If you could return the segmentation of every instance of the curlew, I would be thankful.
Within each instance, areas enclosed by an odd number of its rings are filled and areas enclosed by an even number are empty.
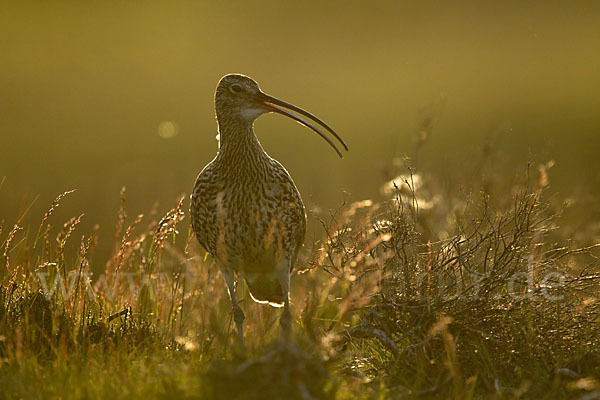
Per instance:
[[[302,109],[263,93],[255,81],[245,75],[231,74],[220,79],[215,92],[215,107],[219,136],[219,149],[215,158],[204,167],[197,178],[191,197],[192,228],[200,244],[213,258],[224,278],[231,298],[233,315],[240,341],[243,344],[243,326],[244,316],[235,294],[236,276],[245,280],[252,298],[257,302],[284,308],[279,322],[285,335],[290,336],[291,316],[289,301],[290,274],[304,240],[306,225],[305,209],[300,195],[291,177],[284,167],[264,151],[254,132],[253,123],[261,114],[275,112],[284,115],[311,129],[329,143],[342,158],[341,152],[334,143],[321,129],[327,130],[348,150],[342,139],[324,122]],[[319,128],[288,109],[311,120],[323,127]]]

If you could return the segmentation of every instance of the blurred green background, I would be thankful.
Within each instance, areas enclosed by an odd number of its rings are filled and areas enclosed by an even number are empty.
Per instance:
[[[29,2],[0,3],[0,178],[6,177],[0,193],[0,218],[11,227],[21,212],[39,195],[30,212],[38,219],[58,193],[74,188],[79,189],[61,207],[68,216],[85,213],[80,233],[99,223],[102,235],[112,237],[121,186],[126,186],[129,216],[148,211],[156,201],[161,212],[172,207],[178,194],[190,192],[196,175],[217,151],[213,96],[219,77],[234,71],[256,78],[264,91],[311,111],[332,125],[348,143],[351,150],[342,161],[318,136],[278,114],[259,118],[255,129],[267,152],[282,162],[292,174],[308,206],[338,207],[342,201],[376,197],[393,159],[412,155],[413,139],[427,106],[436,108],[434,128],[419,157],[419,170],[442,177],[478,171],[485,142],[501,150],[506,175],[524,168],[528,160],[557,162],[551,171],[551,188],[566,196],[582,187],[600,187],[600,2],[360,2],[285,1],[175,2]]]

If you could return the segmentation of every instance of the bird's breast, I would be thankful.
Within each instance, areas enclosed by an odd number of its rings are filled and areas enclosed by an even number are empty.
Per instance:
[[[192,214],[195,232],[203,246],[220,262],[238,270],[247,272],[254,271],[258,272],[262,269],[270,269],[284,257],[290,259],[294,256],[304,237],[305,225],[304,209],[300,196],[291,180],[278,179],[274,176],[264,179],[249,179],[237,182],[228,179],[217,180],[203,188],[195,188],[192,198]]]

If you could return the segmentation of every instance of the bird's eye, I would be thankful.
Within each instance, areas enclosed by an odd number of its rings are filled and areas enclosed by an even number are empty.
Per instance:
[[[241,86],[240,86],[236,84],[235,84],[231,86],[231,91],[235,93],[237,93],[241,92]]]

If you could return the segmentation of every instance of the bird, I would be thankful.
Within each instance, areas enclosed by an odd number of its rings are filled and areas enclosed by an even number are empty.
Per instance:
[[[307,127],[320,136],[342,157],[342,153],[331,138],[322,131],[328,131],[348,152],[348,147],[337,133],[324,122],[307,111],[262,92],[257,83],[249,77],[241,74],[229,74],[220,79],[216,88],[214,99],[218,133],[218,150],[216,156],[201,171],[197,178],[191,195],[190,210],[192,229],[200,245],[210,254],[225,280],[232,304],[232,311],[239,340],[244,345],[243,323],[245,318],[235,293],[236,279],[244,279],[254,301],[276,307],[283,307],[280,323],[285,336],[289,337],[292,319],[289,302],[290,276],[306,234],[306,212],[301,196],[291,176],[281,163],[272,158],[265,152],[254,131],[254,121],[261,115],[272,112],[284,115]]]

